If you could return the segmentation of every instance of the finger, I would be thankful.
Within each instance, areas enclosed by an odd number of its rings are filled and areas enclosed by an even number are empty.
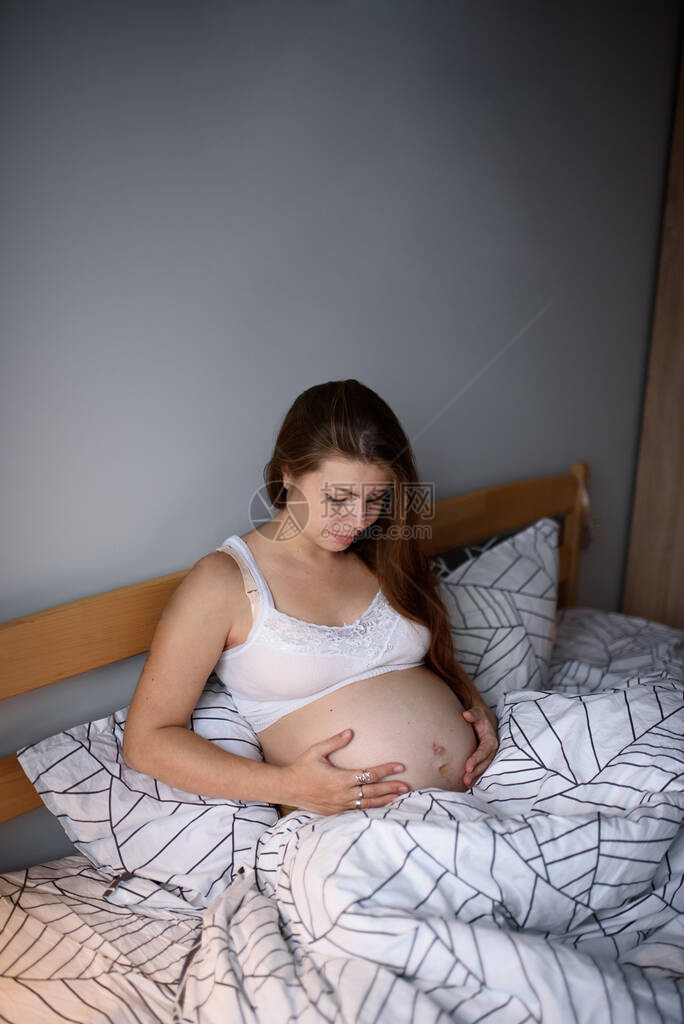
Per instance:
[[[397,794],[378,797],[368,798],[364,797],[360,802],[360,807],[356,808],[356,803],[355,801],[350,809],[360,809],[365,810],[374,807],[386,806],[386,805],[391,803],[397,798]]]
[[[474,783],[485,770],[483,767],[477,767],[470,771],[465,771],[463,779],[464,783],[467,787],[471,787]]]
[[[332,752],[348,744],[353,735],[353,730],[346,729],[341,732],[312,745],[309,749],[322,756],[326,756]]]
[[[464,768],[466,772],[472,772],[475,767],[485,761],[492,759],[498,748],[498,745],[484,743],[479,746],[475,750],[465,763]]]
[[[487,721],[483,720],[482,722],[476,722],[473,726],[478,742],[478,747],[485,745],[498,744],[498,735],[491,727]]]
[[[464,766],[464,770],[469,774],[472,774],[481,766],[489,763],[493,759],[491,755],[486,755],[475,758],[474,757]]]
[[[497,750],[499,745],[497,740],[486,738],[478,744],[478,745],[468,758],[466,763],[476,764],[488,758],[493,757]]]
[[[471,726],[475,731],[478,736],[481,736],[486,729],[487,724],[487,720],[485,716],[476,712],[467,711],[462,713],[463,717]]]
[[[468,785],[472,786],[485,772],[488,765],[484,765],[480,767],[475,771],[471,774],[470,779]]]
[[[394,795],[407,793],[410,787],[406,783],[398,781],[378,783],[373,785],[367,784],[363,784],[363,799],[371,799],[393,793]],[[359,787],[355,784],[357,795]]]
[[[474,755],[465,762],[464,769],[464,781],[469,782],[473,777],[477,777],[485,772],[494,759],[498,749],[498,744],[487,752],[483,751],[480,755],[479,753],[480,747],[476,752],[477,756]]]
[[[483,758],[487,754],[483,750],[483,746],[481,743],[471,754],[465,762],[465,766],[466,770],[471,771]]]
[[[350,784],[358,788],[359,784],[355,777],[363,771],[368,771],[370,775],[369,783],[362,783],[365,785],[376,783],[390,775],[400,773],[405,771],[405,765],[398,763],[387,763],[367,769],[360,769],[351,773]]]
[[[463,717],[470,723],[479,735],[483,735],[490,731],[494,736],[498,735],[498,724],[483,710],[485,709],[472,709],[462,712]]]

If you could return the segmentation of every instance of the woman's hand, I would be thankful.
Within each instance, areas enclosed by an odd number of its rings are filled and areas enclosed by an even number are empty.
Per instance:
[[[465,763],[463,782],[469,789],[486,770],[494,758],[499,746],[495,715],[483,704],[474,704],[471,708],[463,712],[463,716],[474,728],[478,742],[477,747]]]
[[[348,744],[353,735],[353,730],[347,729],[306,749],[296,760],[281,769],[283,784],[283,803],[324,815],[328,815],[355,808],[360,786],[355,777],[364,770],[364,766],[354,769],[344,769],[334,766],[327,756]],[[362,784],[363,794],[360,805],[361,809],[383,806],[408,791],[410,787],[405,782],[397,780],[382,782],[387,776],[405,771],[405,765],[397,763],[388,763],[369,768],[370,780]]]

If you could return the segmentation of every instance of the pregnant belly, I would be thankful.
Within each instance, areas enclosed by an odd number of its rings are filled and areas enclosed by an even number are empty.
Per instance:
[[[405,764],[405,771],[387,778],[402,779],[413,789],[436,788],[464,791],[463,777],[465,762],[477,745],[473,728],[462,717],[463,705],[447,684],[426,666],[392,671],[347,685],[292,712],[258,734],[266,761],[278,765],[289,764],[311,745],[349,728],[354,732],[352,741],[329,756],[330,762],[338,767],[360,769],[394,761]]]

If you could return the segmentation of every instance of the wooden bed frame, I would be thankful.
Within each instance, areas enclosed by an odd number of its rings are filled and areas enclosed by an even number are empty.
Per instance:
[[[79,599],[0,624],[0,701],[148,651],[158,621],[168,600],[189,569]],[[559,608],[575,605],[582,531],[589,509],[589,468],[587,462],[573,462],[567,474],[533,478],[467,493],[435,503],[430,539],[421,542],[428,557],[528,525],[546,515],[562,518],[559,554]],[[0,759],[0,823],[43,805],[41,799],[25,775],[15,755]]]

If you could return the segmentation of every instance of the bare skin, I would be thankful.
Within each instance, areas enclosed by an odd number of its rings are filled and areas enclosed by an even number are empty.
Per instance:
[[[243,644],[253,623],[239,568],[230,554],[212,551],[194,565],[165,607],[129,711],[124,738],[124,755],[131,766],[186,790],[206,795],[278,803],[282,812],[299,807],[326,814],[354,808],[359,787],[355,777],[362,769],[369,769],[372,779],[363,787],[362,808],[382,806],[411,789],[435,786],[458,791],[470,786],[491,761],[498,745],[493,717],[479,699],[468,712],[443,680],[424,666],[385,673],[344,687],[289,714],[259,734],[266,761],[256,762],[227,752],[186,729],[189,716],[222,650]],[[382,467],[343,460],[327,460],[320,472],[293,480],[284,472],[285,483],[307,500],[294,504],[294,517],[300,516],[299,530],[280,536],[279,529],[293,513],[290,504],[261,529],[243,535],[270,587],[277,610],[306,621],[335,626],[354,621],[368,608],[378,589],[378,581],[355,552],[344,553],[350,538],[379,515],[377,496],[391,477]],[[350,494],[340,513],[330,516],[330,505],[323,507],[319,495],[330,494],[329,481],[348,482]]]
[[[477,745],[473,729],[462,717],[462,703],[440,677],[423,666],[399,671],[392,671],[350,684],[291,713],[258,734],[266,758],[270,763],[284,765],[302,753],[310,743],[329,736],[332,730],[345,726],[353,728],[353,738],[349,744],[328,756],[331,764],[343,768],[354,768],[399,756],[406,767],[394,777],[407,782],[411,790],[432,787],[460,791],[466,790],[463,781],[466,761]],[[281,811],[286,813],[295,808],[284,806]]]
[[[257,734],[268,763],[287,766],[311,745],[327,739],[333,733],[351,727],[354,736],[349,744],[328,756],[334,766],[352,769],[379,761],[402,760],[406,769],[396,775],[413,789],[433,787],[464,791],[465,763],[478,745],[472,726],[462,717],[463,705],[443,679],[424,666],[386,672],[345,686],[288,714]],[[325,588],[312,587],[309,566],[301,565],[284,580],[281,546],[264,540],[256,530],[243,536],[271,588],[278,610],[305,621],[337,626],[354,620],[367,608],[378,590],[378,581],[361,559],[352,552],[338,559]],[[227,648],[234,649],[246,640],[252,624],[244,616],[231,627]],[[283,814],[295,808],[283,805]],[[349,609],[347,618],[341,604]]]

